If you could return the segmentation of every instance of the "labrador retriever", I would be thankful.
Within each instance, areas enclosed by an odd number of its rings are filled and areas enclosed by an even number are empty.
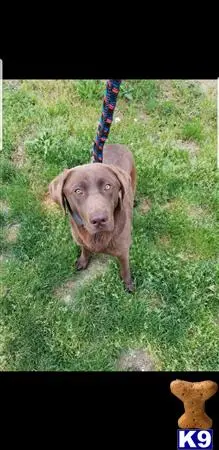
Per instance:
[[[128,291],[133,291],[134,287],[130,272],[129,261],[129,251],[131,244],[132,216],[133,207],[136,185],[136,172],[133,155],[125,146],[117,144],[104,146],[103,163],[91,163],[64,170],[64,172],[55,178],[49,185],[49,191],[52,199],[62,207],[66,214],[67,209],[70,215],[71,230],[73,238],[81,248],[81,254],[76,264],[77,270],[86,269],[90,259],[91,253],[105,253],[117,257],[120,264],[120,273],[123,280]]]

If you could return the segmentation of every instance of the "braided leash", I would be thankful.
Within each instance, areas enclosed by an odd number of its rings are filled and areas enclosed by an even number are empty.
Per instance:
[[[108,80],[106,84],[106,89],[103,104],[102,112],[98,127],[97,133],[92,150],[93,162],[97,162],[102,163],[103,159],[103,148],[106,140],[107,140],[109,133],[111,124],[113,120],[113,115],[115,108],[118,94],[120,89],[120,85],[122,80]]]

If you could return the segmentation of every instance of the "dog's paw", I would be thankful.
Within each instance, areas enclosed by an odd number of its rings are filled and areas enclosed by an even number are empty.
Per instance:
[[[126,289],[129,293],[133,293],[135,290],[135,286],[133,281],[131,279],[129,282],[125,283],[125,287]]]
[[[80,257],[76,262],[76,268],[78,271],[86,269],[88,265],[89,262],[90,261]]]

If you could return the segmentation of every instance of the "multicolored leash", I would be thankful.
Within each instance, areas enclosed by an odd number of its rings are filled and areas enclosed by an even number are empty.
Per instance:
[[[93,161],[94,162],[102,163],[103,159],[103,148],[106,140],[107,140],[109,133],[111,124],[113,120],[113,115],[115,108],[118,94],[120,89],[120,85],[122,80],[108,80],[106,84],[106,90],[103,103],[103,107],[101,116],[97,132],[92,151]]]

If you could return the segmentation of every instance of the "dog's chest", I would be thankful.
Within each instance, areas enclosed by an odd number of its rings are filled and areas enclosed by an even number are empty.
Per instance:
[[[77,244],[84,247],[88,250],[93,253],[105,253],[114,256],[120,255],[123,249],[128,248],[131,244],[131,230],[129,220],[125,225],[122,232],[119,236],[117,235],[113,235],[110,233],[100,233],[96,236],[91,236],[84,227],[77,227],[73,220],[71,220],[71,229],[73,238]]]
[[[71,220],[71,229],[74,240],[76,241],[78,245],[83,246],[89,250],[90,252],[95,253],[101,252],[106,253],[109,246],[109,250],[113,250],[114,244],[111,233],[98,233],[98,235],[91,236],[84,227],[77,227],[73,220]]]

